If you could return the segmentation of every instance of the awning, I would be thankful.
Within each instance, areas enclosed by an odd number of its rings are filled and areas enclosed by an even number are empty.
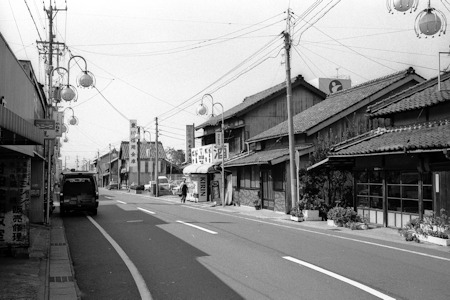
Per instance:
[[[332,168],[339,169],[348,169],[353,167],[354,165],[354,159],[353,157],[343,156],[342,157],[338,156],[330,156],[306,168],[307,171],[323,169],[323,168],[334,169]]]
[[[183,174],[200,174],[213,173],[217,171],[216,169],[216,165],[214,164],[193,164],[186,166],[183,170]]]
[[[225,167],[231,167],[253,165],[272,165],[280,163],[289,160],[289,149],[274,149],[276,150],[258,151],[234,160],[225,163]]]
[[[9,110],[1,105],[0,106],[0,128],[1,132],[0,139],[0,144],[5,145],[44,145],[44,131],[35,126],[18,115]]]

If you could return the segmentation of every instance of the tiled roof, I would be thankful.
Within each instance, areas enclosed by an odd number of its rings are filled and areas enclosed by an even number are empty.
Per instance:
[[[445,120],[438,122],[433,122],[389,129],[381,128],[344,142],[335,146],[328,155],[332,156],[362,156],[370,154],[385,153],[391,152],[420,151],[440,150],[450,148],[450,120]]]
[[[372,118],[373,117],[382,116],[410,110],[415,110],[435,105],[440,102],[450,101],[450,71],[441,76],[441,91],[438,91],[437,87],[438,79],[437,77],[430,79],[422,83],[416,85],[400,93],[368,107],[368,112]]]
[[[224,112],[224,120],[239,115],[252,108],[252,106],[257,105],[261,101],[266,99],[276,94],[284,91],[286,87],[286,82],[283,82],[270,88],[253,95],[245,98],[242,103],[239,104]],[[195,127],[196,130],[209,126],[215,126],[221,122],[221,113],[217,116],[211,117],[210,119],[203,123]],[[309,89],[317,91],[319,93],[323,93],[305,81],[303,77],[299,75],[292,81],[292,86],[298,85],[302,85]]]
[[[367,82],[339,92],[331,94],[324,100],[294,116],[293,118],[294,128],[294,134],[302,133],[327,120],[346,109],[355,105],[381,90],[382,90],[414,73],[413,67],[406,70],[399,72]],[[288,122],[285,121],[249,139],[249,143],[288,135]]]
[[[273,160],[284,156],[289,155],[289,149],[273,149],[275,150],[260,151],[254,152],[248,155],[235,160],[230,161],[225,163],[225,167],[236,166],[252,165],[259,164],[269,164]]]
[[[155,148],[155,142],[141,142],[140,145],[140,159],[145,159],[154,158],[156,157]],[[121,154],[121,159],[128,159],[129,157],[129,141],[122,141],[121,145],[120,156]],[[166,159],[166,155],[163,146],[159,141],[158,143],[159,147],[158,148],[158,159]],[[147,155],[147,149],[150,149],[150,156]]]

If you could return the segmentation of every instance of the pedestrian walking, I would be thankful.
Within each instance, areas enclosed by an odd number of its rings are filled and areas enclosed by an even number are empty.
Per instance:
[[[182,184],[181,185],[181,202],[184,203],[185,203],[187,194],[188,187],[186,183],[186,179],[184,179]]]

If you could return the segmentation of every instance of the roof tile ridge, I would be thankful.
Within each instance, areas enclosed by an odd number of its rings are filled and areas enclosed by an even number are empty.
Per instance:
[[[415,70],[411,67],[408,68],[408,69],[397,72],[380,77],[370,80],[347,89],[344,89],[340,91],[330,94],[328,98],[338,96],[342,94],[352,92],[358,89],[367,87],[368,86],[384,81],[388,80],[395,77],[402,75],[406,76],[410,74],[415,74]]]
[[[345,141],[339,143],[332,146],[330,150],[335,151],[339,151],[343,149],[347,148],[363,141],[368,140],[388,132],[386,128],[384,127],[379,127],[375,129],[374,129],[362,134],[349,139]]]

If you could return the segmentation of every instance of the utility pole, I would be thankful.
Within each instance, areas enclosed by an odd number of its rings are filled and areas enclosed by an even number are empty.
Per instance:
[[[111,144],[109,144],[109,177],[108,175],[109,179],[109,181],[110,183],[112,179],[112,175],[111,160]]]
[[[49,42],[42,42],[40,41],[36,43],[39,44],[44,45],[41,54],[48,54],[47,60],[48,84],[48,101],[47,118],[52,120],[52,108],[53,110],[52,101],[52,82],[53,60],[53,49],[55,42],[53,41],[54,37],[53,32],[53,19],[57,12],[62,9],[53,8],[50,2],[49,10],[44,8],[45,12],[46,11],[49,24]],[[48,154],[47,157],[47,193],[46,214],[45,218],[46,220],[46,224],[50,224],[50,207],[51,199],[53,196],[51,184],[52,178],[52,151],[54,147],[54,140],[47,140],[44,146],[47,146],[47,150]],[[45,45],[48,45],[48,52],[44,50],[46,49]],[[56,43],[59,48],[60,43]]]
[[[160,196],[159,195],[159,182],[158,178],[159,166],[159,152],[158,137],[159,133],[158,132],[158,119],[156,116],[155,120],[156,124],[155,135],[155,148],[156,146],[155,155],[156,164],[155,167],[155,174],[156,192],[156,197]]]
[[[296,185],[296,181],[297,173],[296,175],[295,156],[295,142],[293,120],[292,88],[291,83],[290,56],[291,41],[290,32],[290,9],[287,10],[287,20],[286,31],[284,32],[286,65],[286,95],[287,103],[288,121],[289,143],[289,154],[290,160],[289,164],[290,170],[290,178],[291,200],[292,206],[293,208],[297,200],[297,195],[298,193]]]

